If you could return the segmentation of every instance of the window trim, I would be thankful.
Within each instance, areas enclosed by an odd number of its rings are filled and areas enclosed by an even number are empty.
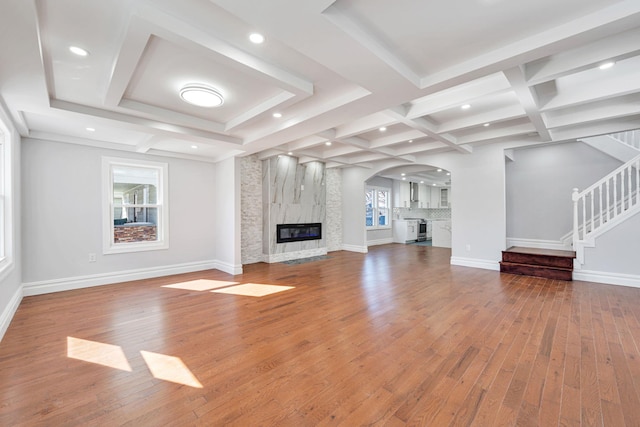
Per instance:
[[[13,165],[13,143],[16,134],[9,129],[2,116],[0,116],[0,132],[3,136],[0,139],[0,160],[2,163],[0,182],[0,196],[3,200],[0,204],[0,225],[2,233],[0,237],[0,280],[4,279],[13,269],[14,265],[14,246],[13,197],[13,176],[14,172]]]
[[[169,249],[169,208],[168,185],[168,164],[166,163],[110,157],[102,157],[102,177],[103,183],[102,196],[103,206],[102,210],[103,250],[103,255]],[[157,232],[158,240],[117,244],[113,242],[114,230],[113,171],[113,166],[135,167],[157,169],[158,173],[158,190],[157,197],[158,219]]]
[[[387,208],[388,213],[387,216],[387,225],[382,226],[378,225],[378,220],[374,221],[374,224],[370,226],[366,225],[366,205],[365,208],[365,226],[366,230],[383,230],[392,228],[391,219],[391,203],[392,191],[390,188],[375,186],[365,186],[365,194],[369,191],[373,190],[375,193],[374,200],[377,201],[378,199],[378,192],[383,191],[388,193],[387,200],[388,205]],[[373,208],[373,216],[376,220],[378,217],[378,210],[379,208],[376,203]]]

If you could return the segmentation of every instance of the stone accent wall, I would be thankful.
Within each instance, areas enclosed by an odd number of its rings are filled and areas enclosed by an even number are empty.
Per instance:
[[[157,227],[154,225],[142,225],[138,226],[132,225],[114,226],[114,243],[126,243],[146,241],[153,241],[157,240]]]
[[[265,262],[276,262],[326,254],[326,206],[325,167],[324,163],[315,161],[299,165],[297,158],[292,156],[278,156],[263,161],[262,177],[263,225],[263,236],[262,241],[264,258]],[[276,239],[276,224],[317,223],[323,223],[323,239],[277,244]]]
[[[342,224],[342,170],[336,168],[326,169],[326,222],[325,233],[327,244],[327,251],[333,251],[342,250],[342,237],[343,233]]]
[[[262,227],[263,223],[262,202],[262,162],[254,154],[253,156],[243,157],[240,162],[241,168],[241,260],[242,264],[249,264],[263,261],[262,246]]]

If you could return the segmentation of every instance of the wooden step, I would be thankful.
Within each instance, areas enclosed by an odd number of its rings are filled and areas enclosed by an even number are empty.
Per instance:
[[[517,274],[548,278],[558,280],[572,280],[573,262],[575,255],[574,251],[551,250],[534,248],[516,247],[512,247],[502,252],[502,261],[500,264],[500,271],[506,273]]]

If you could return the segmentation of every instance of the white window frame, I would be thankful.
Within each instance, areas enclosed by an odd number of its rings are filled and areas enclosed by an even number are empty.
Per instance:
[[[365,186],[365,194],[370,191],[374,191],[374,197],[375,203],[373,207],[373,219],[374,217],[373,225],[370,226],[366,225],[366,217],[365,220],[365,226],[367,230],[391,229],[391,200],[392,194],[390,188],[371,186]],[[379,208],[377,204],[378,198],[378,192],[382,192],[387,192],[387,225],[378,225],[379,212]],[[365,216],[366,214],[366,205],[365,207]]]
[[[1,119],[0,122],[0,280],[4,279],[14,266],[13,252],[13,195],[12,191],[13,175],[13,168],[12,143],[14,135]]]
[[[168,164],[157,162],[108,157],[103,157],[102,162],[103,189],[102,193],[103,207],[103,254],[111,254],[158,250],[169,249],[169,208],[168,185]],[[158,170],[157,207],[158,211],[157,240],[126,243],[114,243],[114,213],[113,190],[113,166],[120,166]]]

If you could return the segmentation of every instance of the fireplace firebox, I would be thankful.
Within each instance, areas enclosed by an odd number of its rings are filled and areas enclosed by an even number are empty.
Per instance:
[[[322,238],[322,223],[301,223],[299,224],[277,224],[277,243],[285,243],[312,240],[318,240]]]

